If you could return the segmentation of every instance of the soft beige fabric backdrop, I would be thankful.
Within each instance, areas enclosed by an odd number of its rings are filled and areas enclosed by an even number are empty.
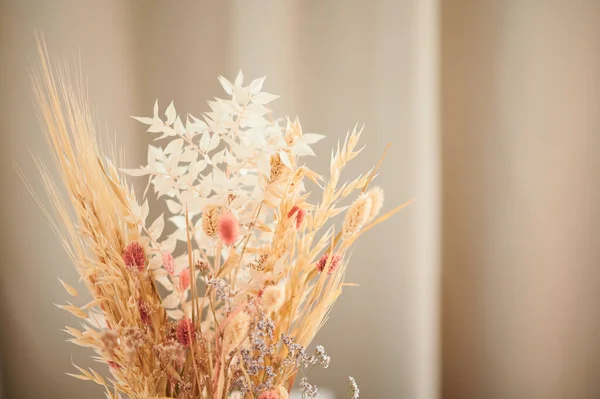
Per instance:
[[[330,135],[316,150],[324,152],[356,122],[366,122],[366,150],[350,174],[375,162],[388,140],[394,144],[378,182],[387,192],[389,206],[417,196],[419,202],[367,236],[355,251],[349,279],[362,287],[346,291],[318,339],[334,357],[331,369],[314,375],[316,381],[343,396],[347,374],[357,377],[363,398],[542,399],[600,397],[600,355],[598,299],[600,284],[599,215],[600,171],[600,3],[592,0],[526,0],[486,1],[464,0],[289,1],[161,2],[0,0],[0,140],[5,156],[0,157],[1,201],[0,228],[3,262],[0,271],[1,346],[3,391],[6,398],[66,398],[101,397],[97,387],[65,377],[72,361],[89,367],[89,353],[64,342],[62,326],[75,320],[51,305],[66,299],[56,279],[57,274],[73,283],[77,276],[11,166],[15,159],[40,191],[28,150],[47,155],[32,105],[26,66],[35,60],[34,29],[44,31],[52,54],[57,60],[80,55],[103,131],[116,131],[119,144],[127,148],[130,165],[139,163],[149,139],[129,116],[149,113],[156,96],[164,106],[173,99],[181,112],[201,113],[208,98],[222,94],[215,78],[219,74],[233,76],[241,67],[249,77],[267,74],[267,89],[283,96],[274,105],[277,113],[301,116],[305,129]],[[326,157],[310,163],[325,172]]]
[[[519,0],[483,1],[458,0],[442,2],[442,52],[443,230],[443,396],[450,398],[523,399],[600,398],[600,342],[599,337],[600,249],[598,242],[600,230],[600,42],[600,1]]]

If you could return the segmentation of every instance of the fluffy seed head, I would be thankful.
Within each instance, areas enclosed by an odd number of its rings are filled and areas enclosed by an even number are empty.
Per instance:
[[[371,200],[371,208],[370,213],[368,219],[370,221],[374,219],[379,213],[382,207],[384,200],[384,194],[383,190],[379,187],[375,187],[367,192],[367,194]]]
[[[234,317],[225,328],[224,339],[224,346],[227,351],[232,350],[236,347],[241,344],[246,337],[249,328],[250,322],[250,316],[245,312],[243,311],[234,316]]]
[[[195,338],[196,333],[193,325],[190,319],[184,318],[179,321],[177,328],[176,335],[177,340],[180,344],[185,347],[189,347]]]
[[[140,272],[144,271],[146,264],[146,256],[143,247],[137,242],[133,240],[123,251],[122,255],[126,266],[132,270],[136,270]]]
[[[236,218],[230,213],[227,213],[220,216],[218,227],[218,232],[219,236],[226,245],[230,245],[234,244],[237,239],[239,235],[239,224]]]
[[[319,260],[316,265],[317,271],[322,272],[328,265],[330,261],[331,263],[328,271],[328,275],[331,275],[337,268],[341,259],[342,259],[342,255],[338,253],[334,253],[331,261],[329,260],[330,256],[330,251],[326,251]]]
[[[281,385],[280,385],[276,387],[275,390],[279,396],[278,395],[279,399],[289,399],[289,394],[287,390]]]
[[[119,339],[118,333],[112,330],[106,330],[100,333],[100,340],[103,344],[104,348],[108,353],[112,353],[118,346],[118,337]]]
[[[263,290],[261,298],[262,298],[262,303],[265,309],[269,312],[273,312],[278,310],[282,306],[285,299],[285,292],[283,288],[277,285],[270,285]]]
[[[165,343],[161,343],[154,345],[153,350],[156,355],[161,363],[167,367],[170,365],[175,364],[179,367],[185,362],[185,349],[182,345],[175,341],[169,341]]]
[[[218,233],[219,225],[220,213],[220,209],[215,206],[207,206],[204,210],[202,217],[202,229],[205,234],[210,237],[216,237]]]
[[[372,205],[370,196],[366,194],[361,194],[351,205],[347,211],[342,230],[344,235],[349,236],[357,233],[370,218]]]

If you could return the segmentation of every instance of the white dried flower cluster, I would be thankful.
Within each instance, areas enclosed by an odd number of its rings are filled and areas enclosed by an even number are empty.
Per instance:
[[[357,384],[355,380],[352,376],[349,376],[348,379],[349,386],[348,395],[348,399],[357,399],[359,398],[359,394],[360,392]]]
[[[319,395],[318,389],[316,386],[309,383],[307,378],[303,377],[300,382],[299,384],[299,388],[302,393],[304,399],[316,399]]]
[[[274,183],[292,169],[299,156],[315,155],[310,146],[325,137],[318,134],[302,133],[298,124],[287,121],[287,126],[282,126],[282,120],[271,120],[268,104],[279,96],[262,91],[264,78],[255,79],[245,86],[241,71],[233,83],[219,76],[220,83],[230,98],[208,101],[211,111],[198,118],[188,114],[185,118],[178,115],[172,102],[167,108],[163,119],[159,113],[158,101],[155,103],[153,117],[133,117],[148,126],[147,131],[158,136],[154,140],[168,140],[159,146],[149,146],[147,164],[137,169],[122,169],[131,176],[146,176],[158,197],[164,197],[170,214],[168,218],[177,228],[170,236],[161,241],[165,223],[164,214],[146,226],[149,208],[146,200],[141,206],[135,203],[130,204],[139,225],[149,238],[143,243],[154,252],[149,268],[155,271],[156,280],[166,289],[172,293],[163,304],[171,318],[178,319],[184,316],[179,306],[187,300],[187,290],[176,292],[177,285],[175,277],[187,266],[187,255],[174,259],[174,272],[165,272],[164,258],[173,252],[178,241],[187,241],[186,224],[190,225],[194,242],[199,253],[212,249],[217,232],[220,209],[226,206],[240,224],[242,236],[247,236],[249,244],[258,246],[269,242],[270,234],[263,232],[251,233],[248,228],[257,220],[256,213],[264,200],[275,206],[281,201]],[[256,260],[246,255],[248,263]],[[304,190],[300,184],[297,190]],[[201,258],[198,253],[194,258]]]

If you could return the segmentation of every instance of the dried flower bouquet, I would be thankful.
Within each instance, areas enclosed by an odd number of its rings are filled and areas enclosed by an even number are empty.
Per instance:
[[[377,167],[349,182],[339,183],[343,167],[360,153],[357,145],[361,131],[353,130],[332,154],[329,177],[325,179],[301,163],[302,157],[314,154],[310,146],[323,136],[303,133],[299,122],[271,120],[268,104],[278,96],[261,91],[264,77],[244,86],[241,72],[233,82],[219,78],[228,98],[209,101],[210,110],[200,118],[178,116],[172,102],[161,119],[157,103],[152,117],[137,117],[164,145],[149,147],[147,164],[137,169],[118,169],[99,150],[89,106],[64,66],[54,77],[44,45],[40,43],[41,73],[34,75],[35,95],[50,147],[69,198],[65,200],[46,166],[37,161],[55,212],[46,213],[94,300],[81,306],[68,303],[61,307],[82,320],[80,328],[66,327],[73,343],[94,349],[97,361],[107,364],[111,378],[79,367],[74,377],[104,385],[107,398],[237,398],[286,399],[298,372],[302,373],[298,386],[305,398],[317,397],[317,388],[309,383],[305,372],[317,364],[327,368],[331,359],[320,345],[311,353],[307,349],[342,291],[349,251],[359,236],[403,207],[378,217],[384,199],[380,188],[369,188]],[[121,173],[148,177],[148,185],[166,204],[167,214],[150,221],[148,200],[139,201]],[[358,398],[358,387],[351,377],[349,398]],[[344,212],[343,224],[336,228],[331,219]],[[78,296],[76,289],[61,280],[68,294]],[[339,204],[347,197],[355,197],[348,207]],[[165,234],[165,219],[175,226]],[[306,185],[313,185],[311,201]]]

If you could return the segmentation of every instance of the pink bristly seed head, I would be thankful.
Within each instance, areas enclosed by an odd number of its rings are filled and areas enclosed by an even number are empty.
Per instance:
[[[238,221],[233,215],[229,213],[225,213],[220,217],[219,224],[219,230],[218,232],[219,236],[224,243],[229,246],[234,244],[237,239],[239,235],[240,230]]]
[[[179,322],[177,326],[176,336],[179,343],[185,347],[189,347],[195,338],[196,333],[193,324],[191,320],[187,318],[182,318]]]
[[[321,272],[328,266],[329,262],[332,264],[329,266],[328,275],[331,275],[337,268],[342,257],[340,253],[334,253],[331,262],[329,259],[330,255],[330,251],[326,251],[322,256],[316,265],[317,271]]]
[[[296,228],[299,229],[306,215],[306,210],[302,209],[299,209],[299,210],[296,217]]]
[[[189,268],[185,268],[187,269],[182,270],[179,276],[179,286],[181,291],[184,291],[190,287],[190,272]]]
[[[288,211],[287,217],[290,218],[299,210],[299,207],[296,205],[294,205],[289,212]]]
[[[295,215],[296,226],[297,230],[301,225],[306,215],[306,210],[300,208],[296,205],[288,212],[287,217],[290,218]]]
[[[259,395],[258,399],[280,399],[280,397],[278,393],[274,390],[267,390],[269,391],[264,391]]]
[[[163,251],[162,256],[163,265],[166,271],[171,275],[173,275],[174,271],[174,260],[173,256],[169,253]]]
[[[145,252],[142,246],[137,242],[133,241],[124,249],[122,254],[125,265],[132,270],[136,270],[140,272],[143,272],[146,266],[146,257]]]

